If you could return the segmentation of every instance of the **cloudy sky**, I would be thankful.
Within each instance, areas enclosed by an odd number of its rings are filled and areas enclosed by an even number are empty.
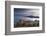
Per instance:
[[[39,9],[24,9],[24,8],[14,8],[14,20],[15,22],[18,21],[19,19],[26,18],[28,19],[31,20],[31,16],[33,18],[34,16],[38,16],[36,18],[39,17]],[[33,16],[33,17],[32,16]]]

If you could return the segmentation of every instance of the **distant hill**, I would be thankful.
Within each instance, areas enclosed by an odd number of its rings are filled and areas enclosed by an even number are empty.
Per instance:
[[[39,18],[39,16],[27,16],[25,17],[35,18]]]

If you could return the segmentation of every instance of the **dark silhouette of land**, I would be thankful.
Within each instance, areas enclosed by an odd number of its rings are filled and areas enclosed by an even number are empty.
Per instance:
[[[16,26],[14,23],[14,28],[19,27],[39,27],[39,20],[31,21],[30,21],[18,20],[20,21],[16,23]]]
[[[39,16],[34,16],[30,15],[32,16],[27,16],[25,17],[35,18],[39,18]]]

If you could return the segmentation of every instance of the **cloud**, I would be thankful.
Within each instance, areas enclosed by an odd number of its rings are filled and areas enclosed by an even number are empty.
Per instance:
[[[24,10],[26,11],[21,10],[17,12],[16,10],[15,16],[16,15],[27,16],[33,15],[34,16],[39,16],[39,10]]]

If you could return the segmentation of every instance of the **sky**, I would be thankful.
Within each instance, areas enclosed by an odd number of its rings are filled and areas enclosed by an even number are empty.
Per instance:
[[[14,21],[16,22],[20,20],[20,19],[24,19],[27,18],[25,19],[31,20],[31,18],[39,18],[39,10],[37,9],[31,9],[19,8],[14,8]]]

